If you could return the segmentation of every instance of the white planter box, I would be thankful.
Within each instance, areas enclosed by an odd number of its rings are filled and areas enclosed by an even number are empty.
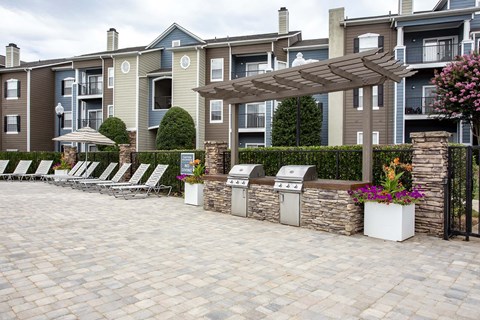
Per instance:
[[[65,169],[61,170],[54,170],[54,173],[55,175],[64,176],[68,174],[69,170]],[[58,181],[61,179],[56,178],[53,180]]]
[[[184,203],[187,204],[199,206],[203,206],[203,196],[204,184],[193,184],[185,183],[185,196]]]
[[[415,204],[403,206],[398,204],[388,204],[373,202],[365,202],[364,227],[364,235],[371,237],[394,241],[402,241],[414,236],[415,232]]]

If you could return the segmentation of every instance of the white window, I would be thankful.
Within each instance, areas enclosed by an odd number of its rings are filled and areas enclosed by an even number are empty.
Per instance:
[[[361,52],[373,49],[378,48],[378,40],[379,34],[369,33],[358,36],[359,38],[359,52]]]
[[[268,64],[265,62],[258,62],[256,63],[247,63],[246,66],[246,76],[251,76],[265,73],[265,70],[269,69],[268,68]]]
[[[109,68],[108,69],[108,88],[113,88],[114,86],[114,69],[115,68],[111,67]]]
[[[287,63],[282,61],[277,61],[277,69],[275,70],[282,70],[287,68]]]
[[[8,134],[15,134],[19,132],[19,125],[20,117],[17,115],[6,115],[5,118],[5,126],[6,124],[4,131]]]
[[[252,103],[246,105],[246,128],[264,128],[265,126],[265,103]]]
[[[248,148],[260,148],[265,147],[265,144],[263,143],[245,143],[245,147]]]
[[[444,62],[453,60],[456,55],[458,55],[457,37],[444,37],[440,38],[436,38],[424,39],[423,44],[423,62]]]
[[[210,103],[210,123],[222,123],[223,121],[223,101],[221,100],[211,100]]]
[[[372,144],[379,144],[379,132],[377,131],[373,131],[372,134]],[[363,132],[357,132],[357,144],[362,145],[363,143]]]
[[[63,115],[63,128],[66,129],[71,129],[72,127],[72,112],[70,111],[65,111]]]
[[[65,96],[71,96],[72,94],[72,88],[74,80],[73,78],[65,78],[63,81],[62,95]]]
[[[114,105],[108,105],[108,117],[114,117]]]
[[[130,70],[130,64],[129,62],[125,60],[126,61],[122,62],[121,67],[121,71],[125,74],[127,74]]]
[[[172,43],[172,47],[179,47],[181,43],[181,40],[173,40]]]
[[[214,58],[216,59],[211,59],[211,81],[223,81],[223,73],[224,59],[222,58]]]
[[[20,97],[19,88],[19,81],[15,79],[11,79],[6,81],[6,96],[5,94],[6,99],[18,99],[19,95]]]
[[[378,102],[378,86],[373,86],[372,89],[372,104],[373,110],[377,110],[379,109]],[[359,95],[358,106],[357,110],[363,110],[363,88],[359,88],[358,91]]]

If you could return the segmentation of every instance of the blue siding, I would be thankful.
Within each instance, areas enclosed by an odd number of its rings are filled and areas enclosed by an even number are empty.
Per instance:
[[[403,123],[404,115],[404,91],[403,87],[404,83],[404,79],[399,83],[395,83],[397,93],[397,97],[396,116],[397,117],[395,127],[396,125],[396,130],[395,143],[402,143],[403,141],[404,129],[404,121]]]
[[[313,49],[309,50],[305,49],[297,50],[290,50],[289,52],[289,56],[290,68],[293,61],[296,57],[297,53],[301,52],[303,54],[303,58],[306,60],[310,59],[323,60],[327,60],[328,58],[328,49],[326,48],[324,49]]]
[[[244,148],[242,147],[246,147],[246,143],[253,143],[264,144],[264,138],[263,133],[240,133],[239,136],[239,147]]]
[[[181,30],[175,27],[175,28],[157,43],[154,47],[157,48],[172,48],[172,41],[176,40],[180,40],[180,45],[183,46],[197,44],[198,40],[195,39]],[[172,68],[172,52],[164,50],[161,56],[161,68]]]
[[[233,56],[232,59],[232,79],[239,78],[247,76],[245,73],[246,73],[246,64],[249,63],[267,63],[268,58],[266,54],[264,55],[247,56],[237,57]],[[273,65],[270,67],[273,68]]]
[[[473,50],[472,43],[464,43],[462,44],[463,48],[463,54],[468,54],[472,52]]]
[[[328,145],[328,94],[318,94],[320,95],[315,95],[313,96],[316,101],[323,104],[322,114],[322,118],[321,139],[321,145]]]
[[[62,81],[66,78],[74,78],[75,74],[74,70],[66,70],[64,71],[55,71],[55,104],[52,108],[52,116],[56,116],[54,110],[55,106],[59,103],[61,103],[65,111],[72,111],[72,105],[73,91],[71,96],[62,96]],[[58,122],[55,118],[55,136],[58,135]],[[62,135],[71,131],[62,129],[60,133]],[[76,87],[73,85],[72,90]]]
[[[273,113],[272,115],[274,101],[267,101],[266,104],[265,126],[265,146],[271,146],[272,144],[272,137],[271,139],[272,131],[272,127]]]
[[[475,6],[475,0],[450,0],[450,9],[459,9],[473,7]]]
[[[424,39],[441,37],[454,36],[458,36],[458,43],[460,43],[462,35],[462,30],[458,29],[451,29],[431,31],[420,32],[410,33],[405,33],[404,37],[404,41],[406,48],[406,58],[407,62],[411,61],[415,62],[419,62],[423,61],[423,50],[424,45],[423,41]]]

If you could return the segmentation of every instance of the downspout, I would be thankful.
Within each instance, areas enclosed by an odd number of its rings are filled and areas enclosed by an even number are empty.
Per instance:
[[[230,103],[228,107],[229,112],[228,116],[229,126],[228,144],[231,149],[231,147],[232,126],[231,119],[232,107]],[[229,48],[229,80],[231,80],[232,72],[231,59],[232,61],[232,53],[231,44],[229,41],[227,44]],[[223,107],[223,101],[222,103],[222,109]]]
[[[104,119],[105,105],[104,107],[105,99],[105,80],[104,82],[105,76],[105,62],[102,56],[100,56],[100,58],[102,61],[102,124]],[[108,69],[107,71],[107,88],[108,86]],[[97,124],[98,126],[98,121]]]
[[[136,89],[135,97],[136,101],[136,131],[137,129],[136,136],[136,146],[135,151],[137,151],[138,153],[139,147],[139,131],[140,133],[139,126],[139,81],[140,77],[139,62],[139,58],[141,54],[142,53],[139,53],[136,58],[137,66]]]
[[[200,145],[200,120],[199,99],[199,93],[195,91],[196,99],[196,122],[197,126],[196,131],[196,148],[199,149]],[[196,87],[200,86],[199,82],[200,70],[200,52],[198,46],[196,46],[197,64]]]
[[[25,72],[27,72],[27,133],[26,131],[27,139],[27,152],[30,152],[31,146],[31,113],[30,115],[31,109],[31,72],[31,68],[27,69],[24,69]]]

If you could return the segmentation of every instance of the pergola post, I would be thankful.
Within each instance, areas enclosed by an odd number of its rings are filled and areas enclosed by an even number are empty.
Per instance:
[[[238,124],[239,104],[232,104],[232,108],[230,116],[231,124],[231,140],[230,138],[231,146],[231,160],[230,162],[232,167],[237,164],[238,164],[239,155],[238,150],[239,141],[238,136]]]
[[[362,181],[368,182],[372,182],[373,178],[373,170],[372,166],[373,162],[372,129],[373,121],[373,115],[372,111],[373,105],[373,86],[364,86],[363,89],[363,135],[362,158]]]

